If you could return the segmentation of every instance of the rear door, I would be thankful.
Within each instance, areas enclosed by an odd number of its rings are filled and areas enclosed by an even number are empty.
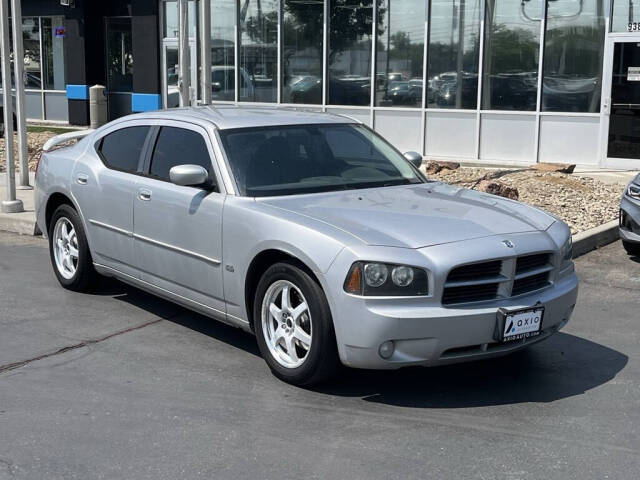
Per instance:
[[[89,155],[97,155],[100,160],[96,162],[77,162],[72,177],[72,192],[81,206],[93,255],[94,262],[112,268],[129,275],[137,276],[133,258],[133,203],[138,175],[142,168],[142,154],[150,137],[151,130],[150,126],[138,123],[127,123],[117,125],[98,140]]]
[[[206,131],[199,126],[178,122],[165,123],[155,128],[155,133],[145,167],[145,175],[139,178],[134,203],[134,250],[136,262],[144,281],[204,306],[221,315],[225,314],[222,274],[222,216],[225,197],[220,190],[219,176],[214,161],[213,146]],[[211,183],[209,187],[192,187],[175,185],[170,182],[169,172],[172,167],[184,164],[202,165],[209,173]]]

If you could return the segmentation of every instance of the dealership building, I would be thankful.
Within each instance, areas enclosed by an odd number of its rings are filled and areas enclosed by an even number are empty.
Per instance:
[[[213,104],[274,105],[322,110],[351,116],[374,128],[401,150],[415,150],[430,158],[501,164],[526,165],[538,162],[568,162],[610,168],[640,169],[640,0],[211,0],[210,36],[211,92]],[[27,120],[89,125],[89,87],[97,83],[107,86],[109,119],[135,112],[178,106],[178,5],[176,0],[22,0]],[[199,1],[189,1],[190,78],[194,105],[203,97],[199,70],[202,58]]]

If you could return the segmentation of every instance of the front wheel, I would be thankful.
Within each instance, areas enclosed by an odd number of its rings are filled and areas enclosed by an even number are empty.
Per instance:
[[[54,271],[59,282],[63,287],[70,290],[81,291],[89,289],[94,282],[97,275],[93,266],[92,260],[82,222],[76,210],[69,205],[63,204],[54,211],[49,228],[49,245],[51,261]]]
[[[330,310],[324,293],[316,281],[303,270],[292,264],[283,262],[271,266],[263,275],[258,285],[254,305],[253,318],[258,344],[263,357],[274,374],[284,381],[297,385],[308,385],[318,383],[329,378],[335,371],[339,364],[336,342]]]

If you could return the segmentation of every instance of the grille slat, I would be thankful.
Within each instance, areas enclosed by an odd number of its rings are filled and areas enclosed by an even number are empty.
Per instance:
[[[549,272],[544,272],[539,274],[528,277],[523,278],[515,281],[513,286],[512,295],[513,296],[532,291],[537,290],[546,286],[550,284],[548,280],[549,276]]]
[[[493,277],[498,276],[501,270],[502,262],[503,261],[498,260],[494,261],[467,265],[456,268],[450,272],[447,281],[452,282],[472,280],[480,279],[486,277]]]
[[[498,283],[492,284],[485,284],[469,286],[446,288],[443,295],[443,304],[448,304],[470,302],[494,299],[497,295]]]
[[[541,254],[537,254],[524,256],[517,259],[516,270],[516,275],[532,270],[546,266],[550,263],[550,255],[546,253]]]

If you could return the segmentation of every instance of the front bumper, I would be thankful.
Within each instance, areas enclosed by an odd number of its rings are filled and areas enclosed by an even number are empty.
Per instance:
[[[622,198],[620,216],[620,236],[622,240],[629,242],[640,243],[640,201],[632,199],[625,194]]]
[[[340,357],[345,365],[357,368],[378,369],[395,369],[407,366],[435,366],[503,355],[547,338],[562,328],[569,321],[576,303],[578,291],[578,279],[571,265],[553,278],[550,286],[518,296],[466,304],[443,306],[439,301],[441,291],[429,297],[365,297],[349,295],[342,288],[344,277],[352,258],[344,251],[321,280],[331,307]],[[517,310],[530,308],[538,304],[545,308],[541,332],[538,336],[507,343],[499,343],[494,339],[498,309]],[[424,265],[432,271],[439,270],[435,264],[420,263],[420,256],[425,252],[383,248],[378,250],[374,258],[392,263],[390,259],[401,257],[403,263],[411,265]],[[488,250],[494,239],[473,241],[473,250],[453,245],[430,247],[430,252],[437,250],[437,258],[451,259],[451,252],[472,256]],[[526,244],[527,237],[541,249],[545,239],[540,235],[509,236],[518,245]],[[391,357],[385,360],[379,353],[381,343],[393,341],[395,349]]]

